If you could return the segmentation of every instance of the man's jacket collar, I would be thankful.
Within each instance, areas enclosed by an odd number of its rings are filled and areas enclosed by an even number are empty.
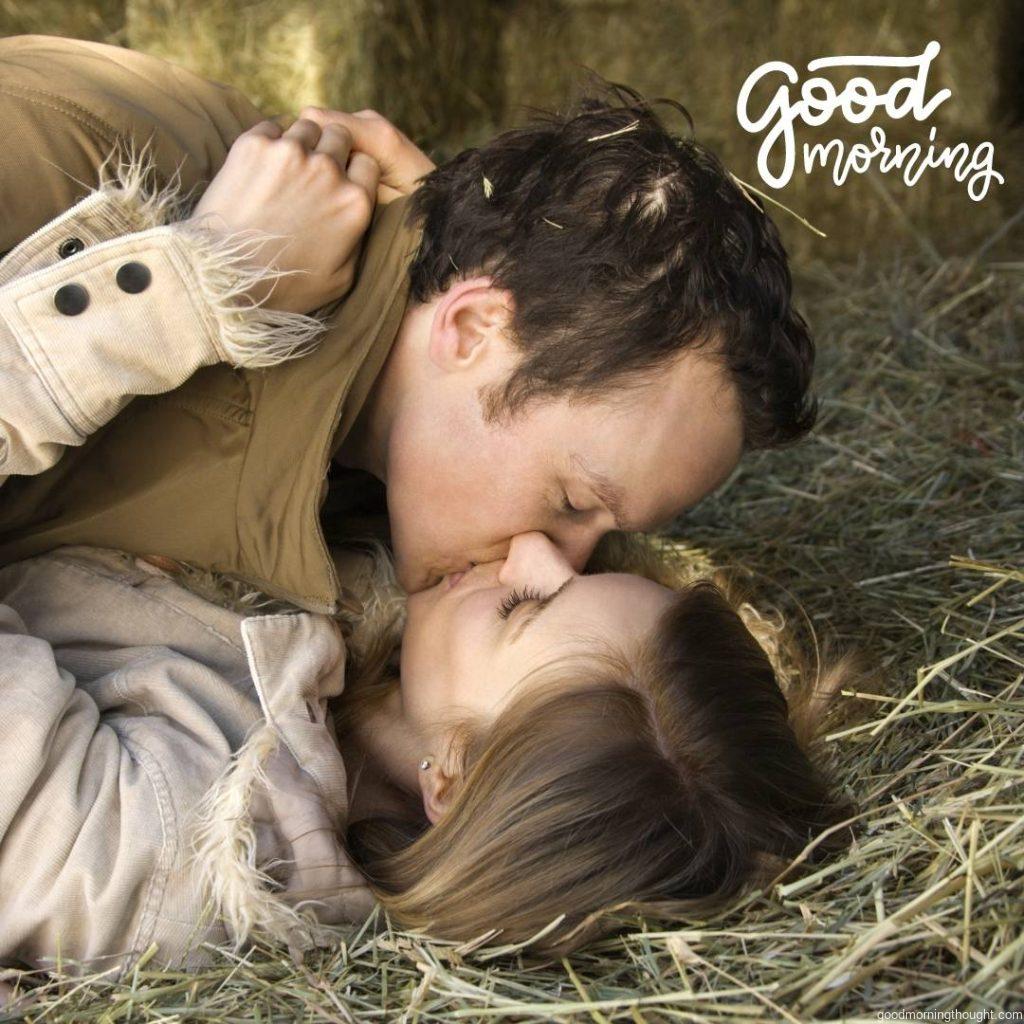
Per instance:
[[[256,553],[259,562],[274,567],[271,589],[279,596],[301,597],[300,603],[309,610],[335,611],[341,590],[319,521],[330,460],[354,425],[394,343],[405,311],[409,292],[408,269],[420,242],[420,231],[407,224],[408,200],[401,199],[377,210],[353,290],[345,299],[313,354],[275,368],[259,380],[248,451],[239,483],[239,508],[251,510],[239,522],[242,551]]]

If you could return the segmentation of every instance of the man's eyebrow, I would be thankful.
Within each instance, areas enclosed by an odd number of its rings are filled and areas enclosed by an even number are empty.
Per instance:
[[[518,640],[526,628],[535,621],[544,610],[550,607],[554,600],[564,593],[567,589],[578,577],[572,575],[555,591],[538,601],[521,615],[509,640],[510,643]]]
[[[570,460],[583,474],[587,479],[589,485],[597,496],[613,515],[617,530],[628,532],[632,529],[626,522],[624,507],[625,502],[622,490],[609,479],[601,474],[590,469],[579,455],[573,455]]]

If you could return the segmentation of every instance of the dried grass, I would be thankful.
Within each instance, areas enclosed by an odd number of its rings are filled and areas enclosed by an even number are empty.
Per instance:
[[[804,877],[793,869],[713,918],[682,922],[633,922],[627,931],[557,963],[537,963],[517,949],[436,944],[373,920],[339,946],[296,965],[281,950],[257,949],[241,958],[222,951],[215,967],[194,976],[141,967],[124,979],[47,981],[27,1005],[0,1010],[0,1021],[611,1021],[872,1020],[878,1010],[997,1009],[1024,1005],[1024,542],[1024,360],[1021,346],[1022,264],[927,260],[924,256],[879,266],[813,271],[806,280],[821,350],[822,418],[814,438],[792,449],[749,458],[727,487],[677,526],[678,542],[745,576],[758,599],[782,608],[810,648],[827,643],[866,652],[883,676],[881,690],[843,695],[863,712],[827,736],[828,755],[841,783],[862,809],[860,838],[847,855]]]
[[[857,234],[881,234],[879,216],[915,238],[917,256],[834,268],[810,267],[801,282],[819,340],[822,418],[813,438],[792,450],[750,457],[725,489],[677,526],[679,541],[746,580],[759,602],[781,608],[807,648],[857,649],[873,660],[882,685],[844,694],[852,714],[826,738],[830,763],[863,814],[860,837],[849,854],[802,878],[796,869],[707,921],[641,923],[560,963],[539,964],[513,948],[435,944],[373,920],[334,949],[295,965],[281,949],[255,949],[243,958],[221,951],[215,967],[195,975],[141,967],[121,980],[99,977],[42,981],[26,1001],[0,1009],[0,1021],[35,1021],[616,1021],[875,1020],[877,1011],[994,1010],[1024,1006],[1024,724],[1024,351],[1022,347],[1022,263],[939,258],[950,239],[927,237],[882,196]],[[72,5],[7,1],[0,6],[4,31],[63,31],[148,48],[240,85],[269,106],[293,97],[359,102],[361,65],[290,59],[308,49],[307,26],[329,14],[295,3],[289,22],[272,3],[190,5],[164,0]],[[512,95],[532,101],[530,83],[552,47],[579,36],[575,8],[565,32],[538,33],[523,3],[503,42]],[[659,95],[690,69],[666,46],[664,57],[638,84]],[[478,132],[469,115],[487,104],[461,99],[444,123],[456,134]],[[403,61],[440,49],[427,29],[410,35]],[[1019,253],[1020,218],[1007,221],[999,249]],[[578,39],[587,62],[613,74],[619,67],[594,57],[596,44]],[[421,136],[435,114],[425,108],[408,114]],[[945,222],[966,238],[962,203]],[[847,211],[858,194],[847,189],[828,193]],[[834,223],[797,197],[797,205],[834,230]],[[362,2],[344,8],[356,20],[373,9]],[[620,32],[593,22],[618,48]],[[402,103],[428,102],[406,87]],[[470,97],[495,91],[488,79]]]

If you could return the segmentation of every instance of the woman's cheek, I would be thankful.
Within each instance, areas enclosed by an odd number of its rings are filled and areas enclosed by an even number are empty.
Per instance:
[[[498,603],[493,590],[488,590],[473,595],[473,600],[467,603],[466,615],[457,617],[458,632],[453,656],[472,673],[478,672],[495,650],[494,634],[500,629],[501,621],[498,616]]]

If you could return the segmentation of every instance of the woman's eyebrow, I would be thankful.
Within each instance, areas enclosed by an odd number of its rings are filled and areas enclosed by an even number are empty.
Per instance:
[[[564,593],[567,589],[578,577],[572,575],[555,591],[538,601],[530,608],[521,615],[509,642],[514,642],[519,639],[526,628],[535,621],[540,614],[552,604],[554,600]]]

